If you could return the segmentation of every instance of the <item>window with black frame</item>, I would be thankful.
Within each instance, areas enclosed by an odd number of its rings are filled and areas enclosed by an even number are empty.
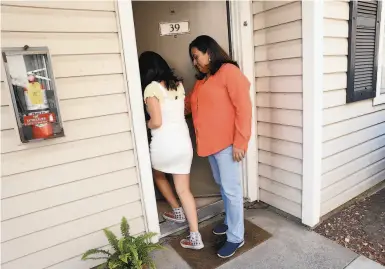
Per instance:
[[[2,48],[2,56],[4,64],[11,95],[13,106],[15,113],[21,141],[24,143],[64,136],[64,132],[60,115],[58,100],[54,80],[51,61],[48,48],[32,48],[26,47],[24,48]]]
[[[349,37],[347,87],[346,101],[349,103],[367,99],[373,99],[376,95],[378,83],[377,78],[380,58],[379,54],[381,30],[380,24],[381,20],[382,6],[381,1],[370,0],[362,1],[355,1],[350,1]]]

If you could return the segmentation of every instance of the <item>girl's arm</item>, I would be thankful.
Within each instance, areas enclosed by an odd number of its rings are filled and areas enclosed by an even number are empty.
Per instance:
[[[161,102],[163,101],[163,95],[158,84],[157,86],[157,83],[150,83],[146,88],[144,92],[144,101],[146,105],[147,111],[150,117],[150,119],[147,123],[148,128],[151,129],[156,129],[160,127],[161,127],[162,123]]]
[[[150,120],[148,121],[147,125],[149,129],[156,129],[161,127],[162,123],[162,116],[159,101],[157,97],[147,97],[146,100],[147,110],[150,116]]]

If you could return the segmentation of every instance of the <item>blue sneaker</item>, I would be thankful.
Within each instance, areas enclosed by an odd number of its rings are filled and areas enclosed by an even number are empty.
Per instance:
[[[244,245],[244,241],[240,243],[232,243],[227,241],[223,247],[218,251],[217,255],[221,258],[228,258],[234,255],[236,251]]]
[[[218,235],[222,235],[226,234],[227,230],[228,230],[228,226],[225,224],[220,224],[215,227],[214,228],[212,232],[214,233],[212,234]]]

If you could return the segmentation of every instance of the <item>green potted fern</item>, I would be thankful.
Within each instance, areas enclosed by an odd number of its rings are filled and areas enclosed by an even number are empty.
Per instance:
[[[155,268],[155,264],[150,255],[151,251],[163,249],[163,247],[159,244],[151,243],[150,239],[157,235],[154,233],[148,233],[135,237],[130,235],[129,230],[129,225],[126,218],[123,216],[120,227],[122,238],[118,239],[114,233],[107,229],[103,230],[113,251],[112,253],[109,251],[101,249],[91,249],[84,253],[81,260],[105,260],[104,263],[97,267],[97,269],[134,269]]]

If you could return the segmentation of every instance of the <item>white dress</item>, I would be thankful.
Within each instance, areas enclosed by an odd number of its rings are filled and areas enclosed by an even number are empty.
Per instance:
[[[182,84],[180,83],[177,91],[167,91],[159,82],[153,82],[146,87],[144,94],[145,102],[148,97],[154,96],[158,98],[161,107],[162,119],[162,124],[160,128],[151,130],[152,139],[150,146],[151,162],[154,169],[165,173],[176,174],[189,174],[190,172],[193,155],[193,150],[189,131],[184,114],[184,100],[185,92]]]

